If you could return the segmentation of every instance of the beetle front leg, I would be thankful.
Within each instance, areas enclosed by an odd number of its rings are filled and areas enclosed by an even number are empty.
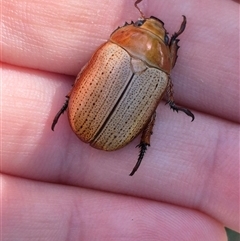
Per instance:
[[[181,24],[180,29],[172,35],[169,45],[171,56],[172,68],[173,68],[176,62],[178,56],[177,55],[177,54],[179,47],[178,45],[179,39],[177,39],[178,36],[182,34],[185,29],[187,21],[186,22],[186,18],[183,14],[183,20]]]
[[[139,155],[138,160],[131,173],[130,172],[130,176],[133,176],[134,174],[138,169],[141,163],[148,146],[150,146],[150,139],[152,132],[156,117],[156,112],[154,112],[149,122],[143,131],[141,138],[140,144],[136,146],[140,148],[140,152]]]
[[[173,85],[170,77],[169,76],[169,80],[168,84],[167,89],[168,100],[166,104],[169,104],[170,108],[174,110],[172,111],[177,111],[175,112],[181,111],[188,115],[188,116],[192,117],[192,121],[193,121],[195,117],[194,117],[193,113],[189,110],[185,108],[178,106],[175,104],[173,96]]]

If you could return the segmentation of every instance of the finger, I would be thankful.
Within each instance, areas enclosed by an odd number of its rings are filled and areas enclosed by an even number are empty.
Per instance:
[[[2,166],[3,172],[13,175],[45,181],[58,182],[147,198],[171,203],[182,206],[194,208],[208,214],[233,229],[238,229],[238,180],[239,176],[238,163],[238,139],[239,127],[234,123],[197,113],[198,121],[191,122],[182,114],[171,113],[165,106],[160,106],[157,111],[158,114],[150,147],[139,170],[132,179],[128,176],[137,159],[138,150],[134,148],[139,142],[138,138],[121,150],[113,152],[106,152],[94,149],[78,140],[76,136],[71,131],[65,114],[59,122],[54,133],[50,130],[52,120],[59,107],[59,103],[53,103],[53,99],[62,97],[68,84],[60,84],[58,76],[43,74],[36,77],[37,71],[26,74],[20,71],[14,74],[14,71],[9,69],[6,76],[8,76],[3,83],[3,104],[4,108],[3,125],[3,152],[2,156],[3,162]],[[60,96],[54,98],[56,87]]]
[[[15,1],[11,2],[7,1],[3,1],[3,22],[5,22],[3,31],[4,35],[3,42],[4,49],[2,59],[6,63],[32,68],[67,74],[77,74],[79,70],[89,59],[91,55],[96,49],[101,44],[108,39],[111,33],[117,26],[120,16],[122,8],[127,9],[131,5],[132,12],[127,13],[132,16],[133,11],[137,17],[138,13],[133,7],[131,2],[124,4],[117,1],[96,1],[92,2],[86,1],[74,1],[70,4],[65,1],[51,1],[45,1],[33,2]],[[106,15],[106,9],[111,8],[113,12]],[[124,13],[124,22],[127,16]],[[120,20],[120,24],[125,23]],[[26,11],[26,3],[28,7]]]
[[[36,239],[41,240],[96,240],[117,240],[122,239],[123,236],[125,240],[182,240],[186,241],[195,240],[213,240],[211,241],[227,240],[225,231],[223,225],[208,217],[196,211],[170,205],[162,203],[119,195],[72,187],[44,183],[5,176],[2,176],[2,201],[3,213],[2,234],[4,240],[32,240]]]

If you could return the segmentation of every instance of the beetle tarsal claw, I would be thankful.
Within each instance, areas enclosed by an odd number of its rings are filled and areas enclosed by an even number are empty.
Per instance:
[[[138,169],[141,163],[143,158],[148,146],[150,146],[150,145],[145,143],[141,141],[139,145],[135,146],[140,148],[140,152],[139,155],[138,160],[132,171],[129,175],[129,176],[133,176],[134,174]]]
[[[178,106],[172,101],[168,101],[167,104],[169,104],[170,108],[174,111],[179,112],[177,111],[181,111],[183,112],[192,118],[191,122],[192,121],[196,118],[195,117],[194,114],[189,110],[185,108]]]

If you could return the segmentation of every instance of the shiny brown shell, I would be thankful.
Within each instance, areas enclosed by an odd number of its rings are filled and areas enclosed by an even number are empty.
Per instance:
[[[138,58],[132,57],[128,52],[118,45],[109,41],[99,48],[90,61],[78,77],[70,96],[68,110],[70,124],[74,132],[82,141],[91,143],[92,147],[105,150],[115,150],[120,148],[127,144],[140,133],[151,117],[163,95],[168,83],[168,74],[157,68],[148,66],[147,64]]]
[[[150,138],[156,118],[156,109],[161,99],[166,94],[170,108],[176,111],[182,111],[194,119],[194,115],[187,109],[176,105],[173,98],[173,85],[170,77],[170,73],[175,64],[177,58],[178,44],[179,39],[176,38],[184,31],[186,24],[186,17],[183,15],[183,21],[178,32],[174,33],[170,40],[167,34],[163,22],[155,17],[146,18],[137,5],[143,0],[137,0],[134,5],[139,11],[141,15],[140,19],[117,29],[112,33],[108,41],[98,48],[90,60],[84,67],[78,75],[72,89],[68,95],[65,103],[55,117],[52,124],[52,130],[53,130],[61,114],[68,109],[68,115],[70,124],[75,134],[83,141],[98,149],[110,151],[118,149],[126,145],[132,140],[142,131],[141,141],[138,146],[140,149],[138,160],[130,175],[133,175],[139,167],[148,146],[150,146]]]

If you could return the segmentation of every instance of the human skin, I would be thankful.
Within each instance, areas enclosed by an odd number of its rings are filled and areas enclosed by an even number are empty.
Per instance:
[[[176,103],[190,109],[195,115],[194,123],[183,113],[173,113],[163,102],[158,106],[156,122],[151,139],[151,144],[138,171],[132,177],[128,176],[137,159],[139,150],[135,147],[139,142],[139,137],[122,149],[112,152],[97,150],[80,141],[70,129],[66,112],[59,120],[54,132],[51,131],[52,120],[65,101],[65,96],[71,88],[74,78],[100,44],[107,40],[111,32],[126,21],[135,20],[140,16],[132,1],[82,0],[69,1],[14,1],[2,0],[1,79],[2,98],[1,129],[2,142],[1,149],[1,162],[2,240],[9,240],[185,240],[199,240],[223,241],[227,240],[224,225],[239,232],[239,124],[240,120],[239,93],[239,39],[235,37],[239,30],[238,2],[229,0],[197,1],[170,0],[166,1],[152,0],[145,1],[139,5],[146,16],[155,16],[165,22],[165,26],[170,34],[179,29],[182,14],[186,15],[188,23],[185,31],[180,37],[179,57],[172,73]]]

